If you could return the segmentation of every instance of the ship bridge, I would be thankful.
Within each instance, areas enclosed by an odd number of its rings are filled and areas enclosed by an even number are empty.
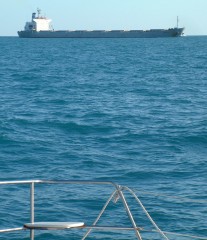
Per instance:
[[[50,31],[51,29],[51,22],[52,20],[45,17],[42,17],[40,14],[40,9],[38,9],[38,15],[36,18],[36,13],[34,13],[32,14],[32,18],[31,22],[26,22],[25,29],[25,31],[38,31],[36,32],[43,31]]]

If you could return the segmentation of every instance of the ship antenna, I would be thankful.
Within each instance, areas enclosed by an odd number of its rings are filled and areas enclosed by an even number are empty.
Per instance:
[[[178,30],[179,22],[179,17],[177,15],[177,28]]]

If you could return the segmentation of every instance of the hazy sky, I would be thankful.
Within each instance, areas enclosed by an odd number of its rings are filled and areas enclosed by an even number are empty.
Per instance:
[[[207,0],[0,0],[0,7],[1,11],[0,18],[0,36],[16,36],[18,30],[23,30],[26,21],[30,21],[32,12],[35,12],[38,6],[42,11],[42,13],[53,20],[53,28],[56,30],[64,30],[68,29],[75,30],[110,30],[123,29],[125,30],[136,29],[165,28],[176,27],[176,19],[179,15],[179,25],[185,27],[185,35],[207,35]]]

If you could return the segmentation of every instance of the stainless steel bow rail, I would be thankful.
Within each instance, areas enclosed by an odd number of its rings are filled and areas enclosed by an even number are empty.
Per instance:
[[[98,230],[106,230],[110,231],[115,230],[133,230],[135,233],[136,239],[142,240],[142,235],[141,237],[140,231],[143,229],[137,226],[128,204],[124,195],[124,191],[128,191],[136,200],[139,204],[151,222],[154,226],[157,232],[159,232],[164,239],[168,239],[166,235],[160,230],[148,213],[141,202],[132,190],[126,187],[121,186],[113,182],[95,181],[74,181],[66,180],[68,181],[62,180],[28,180],[26,181],[1,181],[0,185],[20,185],[25,184],[30,185],[30,223],[23,223],[23,226],[15,228],[4,229],[0,230],[0,233],[12,232],[17,231],[26,230],[30,230],[30,239],[34,240],[34,236],[35,230],[59,230],[66,229],[81,228],[81,229],[85,228],[87,230],[85,234],[82,238],[82,240],[86,239],[90,233],[93,229]],[[81,222],[35,222],[35,201],[34,197],[35,187],[38,184],[57,184],[90,185],[110,185],[114,190],[108,199],[95,220],[91,226],[87,226],[85,223]],[[109,204],[113,199],[116,201],[119,199],[121,200],[124,207],[132,225],[131,227],[122,227],[100,226],[96,225]]]

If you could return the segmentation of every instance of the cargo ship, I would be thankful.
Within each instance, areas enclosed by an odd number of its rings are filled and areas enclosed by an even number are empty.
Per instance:
[[[178,18],[177,21],[177,27],[166,29],[161,29],[139,30],[94,30],[90,31],[86,30],[53,30],[51,23],[51,19],[41,16],[41,12],[39,8],[37,17],[35,12],[32,15],[32,20],[26,23],[23,31],[18,31],[19,38],[150,38],[173,37],[178,37],[183,36],[184,28],[178,28]]]

